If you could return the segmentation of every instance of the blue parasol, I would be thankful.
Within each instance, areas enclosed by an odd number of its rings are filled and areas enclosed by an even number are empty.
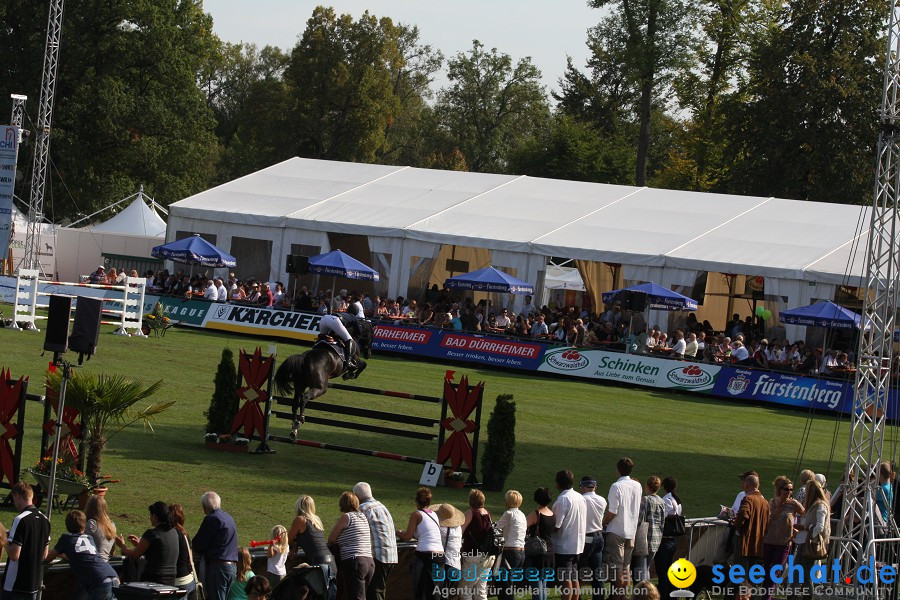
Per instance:
[[[234,268],[236,264],[236,259],[204,239],[198,233],[190,237],[154,247],[151,252],[152,257],[166,259],[186,264],[217,268]]]
[[[699,307],[695,300],[651,282],[602,293],[602,299],[604,303],[619,302],[623,291],[634,291],[643,292],[648,295],[649,309],[675,311],[696,311]]]
[[[309,273],[360,280],[379,281],[380,277],[378,272],[338,249],[327,253],[309,258]]]
[[[833,329],[854,329],[859,328],[861,321],[861,316],[857,313],[829,301],[820,301],[811,305],[782,311],[779,316],[779,321],[785,324],[811,326]]]
[[[446,288],[466,289],[484,292],[494,292],[518,294],[533,294],[534,287],[530,284],[491,266],[447,279],[444,284]]]

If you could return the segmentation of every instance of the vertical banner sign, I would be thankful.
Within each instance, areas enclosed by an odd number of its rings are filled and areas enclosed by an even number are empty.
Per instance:
[[[7,258],[12,226],[12,211],[19,133],[18,127],[10,126],[0,126],[0,261]]]

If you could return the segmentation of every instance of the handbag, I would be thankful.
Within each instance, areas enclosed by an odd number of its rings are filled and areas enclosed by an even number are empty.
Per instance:
[[[685,519],[683,515],[677,514],[666,517],[664,521],[663,533],[663,537],[679,537],[685,534]]]
[[[804,546],[804,551],[806,555],[812,558],[821,559],[828,557],[828,543],[825,541],[825,537],[822,533],[817,536],[809,538]]]
[[[645,521],[638,525],[633,545],[633,556],[649,556],[649,544],[648,539],[650,522]]]
[[[535,534],[531,535],[526,535],[524,545],[525,556],[530,558],[541,557],[547,552],[547,545],[544,539]]]
[[[199,580],[197,575],[190,541],[185,533],[185,540],[186,540],[191,568],[195,583],[195,589],[193,595],[194,600],[206,600],[203,584]]]

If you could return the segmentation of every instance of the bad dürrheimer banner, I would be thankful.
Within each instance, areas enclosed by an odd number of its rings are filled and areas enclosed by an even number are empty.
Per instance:
[[[12,225],[12,212],[19,130],[16,126],[0,126],[0,260],[7,258]]]

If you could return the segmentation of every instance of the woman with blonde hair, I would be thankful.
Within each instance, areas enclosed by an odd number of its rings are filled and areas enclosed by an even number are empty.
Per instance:
[[[804,573],[810,573],[811,568],[817,561],[822,560],[823,556],[816,556],[816,549],[821,540],[827,550],[830,540],[830,509],[823,490],[817,480],[813,479],[807,482],[804,507],[805,513],[794,527],[797,531],[794,542],[798,545],[798,557]],[[809,599],[812,595],[812,583],[804,591],[804,597]]]
[[[784,566],[790,552],[791,542],[794,536],[793,524],[796,518],[804,513],[804,508],[802,504],[792,497],[794,486],[790,479],[785,476],[778,476],[773,483],[775,495],[769,502],[769,518],[763,542],[763,563],[767,576],[769,591],[767,598],[771,600],[775,583],[768,576],[773,566],[778,565]]]
[[[295,515],[288,536],[292,554],[298,548],[303,550],[305,557],[305,562],[310,565],[328,565],[331,570],[332,579],[335,575],[335,561],[328,549],[324,538],[322,521],[316,514],[315,502],[311,496],[301,495],[295,503]]]
[[[111,520],[108,515],[107,505],[103,497],[91,494],[84,509],[87,520],[85,533],[92,537],[99,556],[108,561],[115,548],[115,540],[117,532],[115,524]]]
[[[526,517],[520,509],[523,499],[521,493],[515,490],[508,490],[503,497],[506,510],[496,524],[503,530],[504,544],[501,555],[501,569],[511,573],[523,566],[525,560],[524,545],[525,534],[527,528]],[[515,594],[511,576],[505,580],[509,582],[500,589],[498,596],[499,600],[511,600]]]
[[[807,483],[811,480],[815,478],[815,472],[809,469],[805,469],[800,472],[799,477],[799,484],[800,488],[795,495],[796,500],[802,505],[805,501],[805,496]]]
[[[287,531],[285,527],[281,525],[277,525],[272,528],[270,536],[272,542],[267,549],[267,568],[265,576],[269,581],[273,588],[283,579],[286,574],[286,570],[285,565],[289,551],[289,547]]]

